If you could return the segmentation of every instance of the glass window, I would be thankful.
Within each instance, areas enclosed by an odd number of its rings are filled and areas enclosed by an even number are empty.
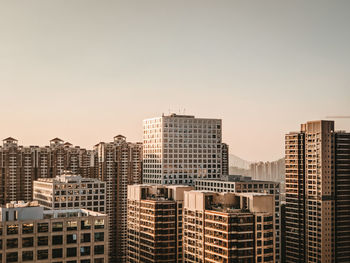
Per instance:
[[[9,252],[11,253],[6,253],[6,262],[18,262],[18,253],[16,252]]]
[[[96,255],[100,254],[104,254],[104,245],[96,245],[94,248],[94,254]]]
[[[77,243],[77,235],[75,234],[69,234],[65,237],[67,237],[67,244]]]
[[[52,249],[52,258],[62,258],[63,256],[63,250],[62,248],[58,248],[56,249]]]
[[[83,233],[81,234],[81,238],[80,242],[82,243],[86,243],[91,241],[91,237],[90,233]]]
[[[16,224],[10,224],[12,225],[7,225],[7,235],[11,235],[18,234],[18,225]]]
[[[34,243],[34,238],[32,237],[24,237],[26,238],[22,238],[22,247],[33,247]]]
[[[49,226],[49,224],[47,223],[39,223],[37,224],[38,228],[38,232],[40,233],[44,233],[48,232]]]
[[[90,255],[90,246],[84,246],[80,247],[80,256],[86,256]]]
[[[45,250],[38,250],[37,253],[37,259],[40,260],[48,259],[48,251],[47,249]]]
[[[67,224],[67,231],[77,230],[77,221],[68,221]]]
[[[52,231],[55,232],[59,231],[63,231],[63,222],[53,222],[52,225]]]
[[[33,251],[23,251],[22,254],[22,261],[33,261]]]
[[[85,260],[80,260],[80,263],[91,263],[90,259],[83,259]]]
[[[26,224],[22,224],[22,234],[29,234],[34,232],[34,227],[33,223],[24,223]]]
[[[7,239],[7,249],[16,248],[18,248],[18,239],[16,238],[12,238],[14,239]]]
[[[95,229],[104,229],[104,219],[98,219],[96,220],[95,221]]]
[[[81,223],[81,229],[83,230],[87,229],[91,229],[91,222],[88,220],[82,220]]]
[[[94,262],[95,263],[104,263],[104,259],[102,258],[97,258],[99,259],[95,259]]]
[[[95,233],[95,242],[102,241],[104,241],[104,232],[97,232],[99,233]]]
[[[73,248],[67,248],[66,251],[66,256],[69,257],[76,257],[77,255],[77,250],[74,246]]]
[[[61,235],[54,235],[56,236],[52,236],[52,244],[54,245],[58,245],[63,244],[63,236]]]
[[[37,245],[40,246],[47,246],[48,244],[48,236],[40,236],[38,237],[37,238]]]

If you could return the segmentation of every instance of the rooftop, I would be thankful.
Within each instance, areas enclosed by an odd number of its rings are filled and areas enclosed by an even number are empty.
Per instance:
[[[106,214],[101,213],[85,209],[69,209],[65,210],[43,210],[44,218],[51,218],[76,217],[95,216],[106,216]]]
[[[40,178],[36,181],[42,182],[53,183],[53,182],[70,183],[84,183],[84,182],[88,183],[95,182],[99,182],[99,180],[94,178],[85,178],[79,175],[73,174],[72,172],[68,171],[63,171],[65,172],[61,175],[57,176],[54,178]]]
[[[27,203],[22,201],[17,202],[11,202],[0,208],[0,221],[15,221],[36,220],[58,218],[83,217],[88,216],[105,216],[106,214],[101,213],[84,209],[77,209],[55,210],[46,210],[42,207],[36,201]]]
[[[217,179],[212,179],[204,178],[194,180],[197,181],[216,182],[229,183],[241,182],[245,182],[250,183],[248,182],[257,183],[271,183],[278,184],[279,182],[272,181],[260,180],[252,179],[251,177],[247,177],[238,175],[229,175],[231,176],[235,176],[227,179],[221,179],[223,178]]]

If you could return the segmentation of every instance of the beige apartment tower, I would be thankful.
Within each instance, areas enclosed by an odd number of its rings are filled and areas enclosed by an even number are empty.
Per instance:
[[[97,168],[97,178],[106,183],[106,212],[109,216],[110,228],[110,262],[117,262],[115,263],[125,262],[126,258],[127,243],[127,195],[128,185],[137,184],[142,183],[142,143],[131,143],[126,141],[126,137],[119,135],[114,137],[114,141],[107,143],[102,142],[94,146],[94,150],[97,155],[97,159],[96,164]]]
[[[190,191],[185,193],[184,206],[184,262],[200,262],[204,263],[225,262],[229,263],[234,262],[240,263],[267,262],[275,262],[274,223],[274,199],[272,195],[255,193],[219,193],[203,191]]]
[[[301,131],[288,133],[285,138],[286,170],[286,262],[313,262],[317,263],[350,262],[350,159],[350,133],[334,131],[334,121],[311,121],[301,125]]]
[[[49,145],[41,147],[37,146],[25,146],[19,145],[16,139],[10,137],[3,140],[3,145],[0,149],[0,204],[5,204],[10,202],[19,200],[28,201],[32,201],[33,185],[33,181],[39,178],[52,178],[62,174],[63,170],[68,170],[75,174],[78,174],[84,177],[94,177],[94,156],[93,152],[73,145],[58,138],[52,139]]]
[[[164,263],[178,263],[183,262],[183,218],[183,206],[184,192],[192,190],[194,187],[177,185],[178,186],[144,185],[133,185],[128,187],[128,240],[127,263],[155,262]]]

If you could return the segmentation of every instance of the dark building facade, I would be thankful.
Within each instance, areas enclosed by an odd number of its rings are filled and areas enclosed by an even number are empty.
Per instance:
[[[222,155],[222,175],[229,175],[229,148],[228,144],[224,143],[222,143],[221,153]]]

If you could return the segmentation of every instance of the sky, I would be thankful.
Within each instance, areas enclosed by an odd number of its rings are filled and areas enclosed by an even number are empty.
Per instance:
[[[247,160],[274,160],[284,156],[284,135],[290,131],[298,131],[301,123],[335,115],[350,116],[350,1],[296,0],[291,1],[269,0],[214,0],[128,0],[124,1],[90,0],[50,0],[10,1],[0,0],[0,138],[15,137],[21,145],[47,145],[50,139],[56,137],[90,149],[99,141],[112,141],[115,135],[122,134],[130,141],[142,141],[142,120],[171,112],[189,114],[198,117],[219,118],[223,119],[223,141],[229,144],[230,152]],[[336,129],[350,130],[350,119],[336,119]]]

